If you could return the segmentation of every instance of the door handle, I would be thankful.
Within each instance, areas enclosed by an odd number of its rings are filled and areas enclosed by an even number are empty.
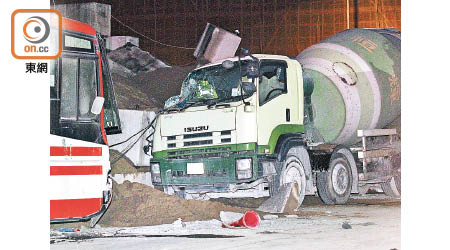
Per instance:
[[[289,122],[290,122],[290,110],[288,107],[286,110],[286,121]]]

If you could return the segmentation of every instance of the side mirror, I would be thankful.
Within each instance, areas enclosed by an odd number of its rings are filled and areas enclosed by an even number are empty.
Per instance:
[[[95,114],[96,115],[100,114],[104,103],[105,99],[104,97],[96,96],[96,97],[93,102],[91,109],[91,113]]]

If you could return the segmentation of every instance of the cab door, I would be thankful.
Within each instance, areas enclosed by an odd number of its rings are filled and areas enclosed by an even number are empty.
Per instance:
[[[298,92],[297,81],[297,74],[296,65],[283,60],[261,60],[260,75],[258,79],[257,117],[258,137],[258,153],[273,153],[279,136],[284,133],[289,133],[298,132],[303,128],[298,124],[302,124],[302,116],[303,110],[300,114],[299,96],[303,93]]]

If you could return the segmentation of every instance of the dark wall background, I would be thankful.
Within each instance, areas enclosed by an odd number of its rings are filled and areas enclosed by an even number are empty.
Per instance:
[[[162,42],[179,46],[195,47],[208,21],[209,22],[230,31],[239,30],[243,39],[240,46],[250,48],[253,53],[281,54],[294,57],[307,47],[346,28],[347,24],[346,10],[347,0],[197,0],[139,0],[117,1],[99,0],[95,2],[110,4],[112,16],[147,36]],[[401,30],[401,0],[350,0],[350,28],[377,28],[392,27]],[[140,37],[140,47],[166,62],[177,65],[186,64],[194,61],[193,50],[177,49],[160,45],[138,35],[111,18],[111,35],[124,35]],[[55,4],[93,2],[92,0],[55,0]]]

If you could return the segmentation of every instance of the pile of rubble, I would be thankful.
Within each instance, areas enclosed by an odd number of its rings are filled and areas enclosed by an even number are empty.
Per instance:
[[[123,46],[116,49],[108,53],[109,62],[113,78],[117,102],[120,109],[135,109],[142,110],[159,109],[164,107],[164,103],[168,98],[179,94],[182,83],[187,74],[192,71],[195,67],[194,65],[188,66],[169,66],[158,58],[156,58],[149,53],[140,49],[132,43],[128,43]]]
[[[113,183],[113,199],[111,204],[98,223],[103,226],[141,226],[165,224],[171,224],[179,218],[183,221],[194,221],[201,220],[220,219],[220,211],[245,212],[244,208],[233,207],[225,205],[222,203],[210,201],[185,200],[175,196],[168,195],[163,192],[143,184],[126,181],[122,184]]]
[[[113,181],[113,196],[112,203],[99,222],[101,226],[136,226],[166,224],[174,223],[179,217],[183,221],[190,221],[214,219],[219,219],[220,211],[225,211],[242,212],[244,208],[237,208],[218,202],[207,201],[185,200],[176,196],[172,196],[168,195],[163,192],[141,183],[120,180],[120,182]],[[125,157],[119,158],[121,154],[111,149],[110,154],[110,161],[115,163],[111,164],[113,179],[114,181],[117,174],[129,174],[134,175],[139,173],[130,160]]]

